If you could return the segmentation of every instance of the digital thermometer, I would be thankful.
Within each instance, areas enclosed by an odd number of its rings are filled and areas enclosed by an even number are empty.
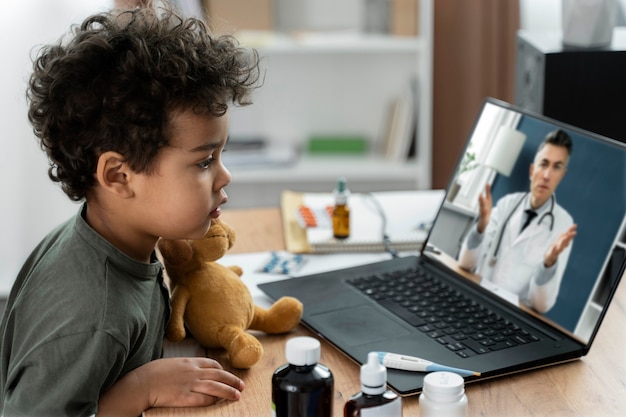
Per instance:
[[[377,351],[380,363],[388,368],[410,371],[423,372],[445,371],[457,373],[462,376],[480,376],[481,373],[464,369],[456,368],[443,365],[419,358],[405,355],[383,352],[378,352]]]

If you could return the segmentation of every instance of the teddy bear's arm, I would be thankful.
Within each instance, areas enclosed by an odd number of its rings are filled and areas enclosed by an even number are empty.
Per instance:
[[[234,265],[233,266],[229,266],[228,268],[240,277],[241,277],[243,273],[243,269],[241,267]]]
[[[266,333],[273,334],[285,333],[294,328],[301,320],[303,309],[302,303],[297,299],[293,297],[280,297],[268,310],[257,305],[254,305],[254,317],[248,329],[259,330]]]
[[[186,307],[191,295],[187,288],[183,286],[176,286],[172,293],[171,300],[171,315],[166,328],[166,338],[174,343],[184,339],[186,333],[184,325],[184,315]]]

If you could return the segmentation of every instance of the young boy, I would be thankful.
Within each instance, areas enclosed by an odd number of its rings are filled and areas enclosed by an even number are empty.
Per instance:
[[[1,325],[0,416],[45,416],[137,416],[150,407],[211,405],[220,399],[238,400],[244,383],[210,358],[161,358],[164,327],[169,316],[168,294],[162,283],[162,268],[153,251],[159,237],[196,239],[203,236],[227,199],[224,188],[232,178],[220,159],[228,137],[228,106],[249,104],[249,95],[259,78],[258,56],[238,47],[230,36],[212,37],[200,21],[181,18],[171,11],[142,8],[131,11],[104,13],[90,17],[74,30],[73,37],[43,48],[35,62],[28,90],[30,122],[50,160],[49,174],[73,201],[85,201],[76,216],[49,234],[27,259],[12,289]]]

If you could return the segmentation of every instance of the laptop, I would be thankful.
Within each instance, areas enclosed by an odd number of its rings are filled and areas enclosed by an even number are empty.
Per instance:
[[[387,352],[423,358],[447,366],[475,371],[477,375],[465,376],[467,383],[575,360],[588,353],[624,271],[626,255],[626,144],[572,126],[488,97],[483,103],[424,245],[411,254],[360,266],[260,284],[259,288],[274,300],[282,296],[295,296],[304,303],[303,323],[359,364],[366,362],[369,351]],[[488,226],[479,245],[473,244],[475,264],[466,263],[470,236],[477,226],[479,198],[489,184],[493,202],[492,221],[519,226],[523,219],[510,204],[507,213],[501,200],[514,198],[521,207],[531,188],[529,173],[545,168],[544,157],[534,160],[540,144],[547,134],[558,129],[568,134],[573,145],[566,170],[553,194],[545,203],[525,233],[551,233],[553,228],[565,232],[572,221],[577,225],[576,236],[559,255],[551,272],[541,271],[534,259],[545,254],[539,241],[509,257],[506,250],[513,250],[514,232],[504,232],[499,240]],[[420,393],[425,373],[388,368],[388,385],[402,396]],[[499,246],[500,254],[493,256],[494,246]]]

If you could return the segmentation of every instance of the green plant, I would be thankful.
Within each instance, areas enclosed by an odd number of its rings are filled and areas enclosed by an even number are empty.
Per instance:
[[[479,164],[476,160],[476,156],[475,152],[472,152],[468,150],[465,154],[461,162],[460,167],[458,174],[459,175],[472,170],[476,168]]]

